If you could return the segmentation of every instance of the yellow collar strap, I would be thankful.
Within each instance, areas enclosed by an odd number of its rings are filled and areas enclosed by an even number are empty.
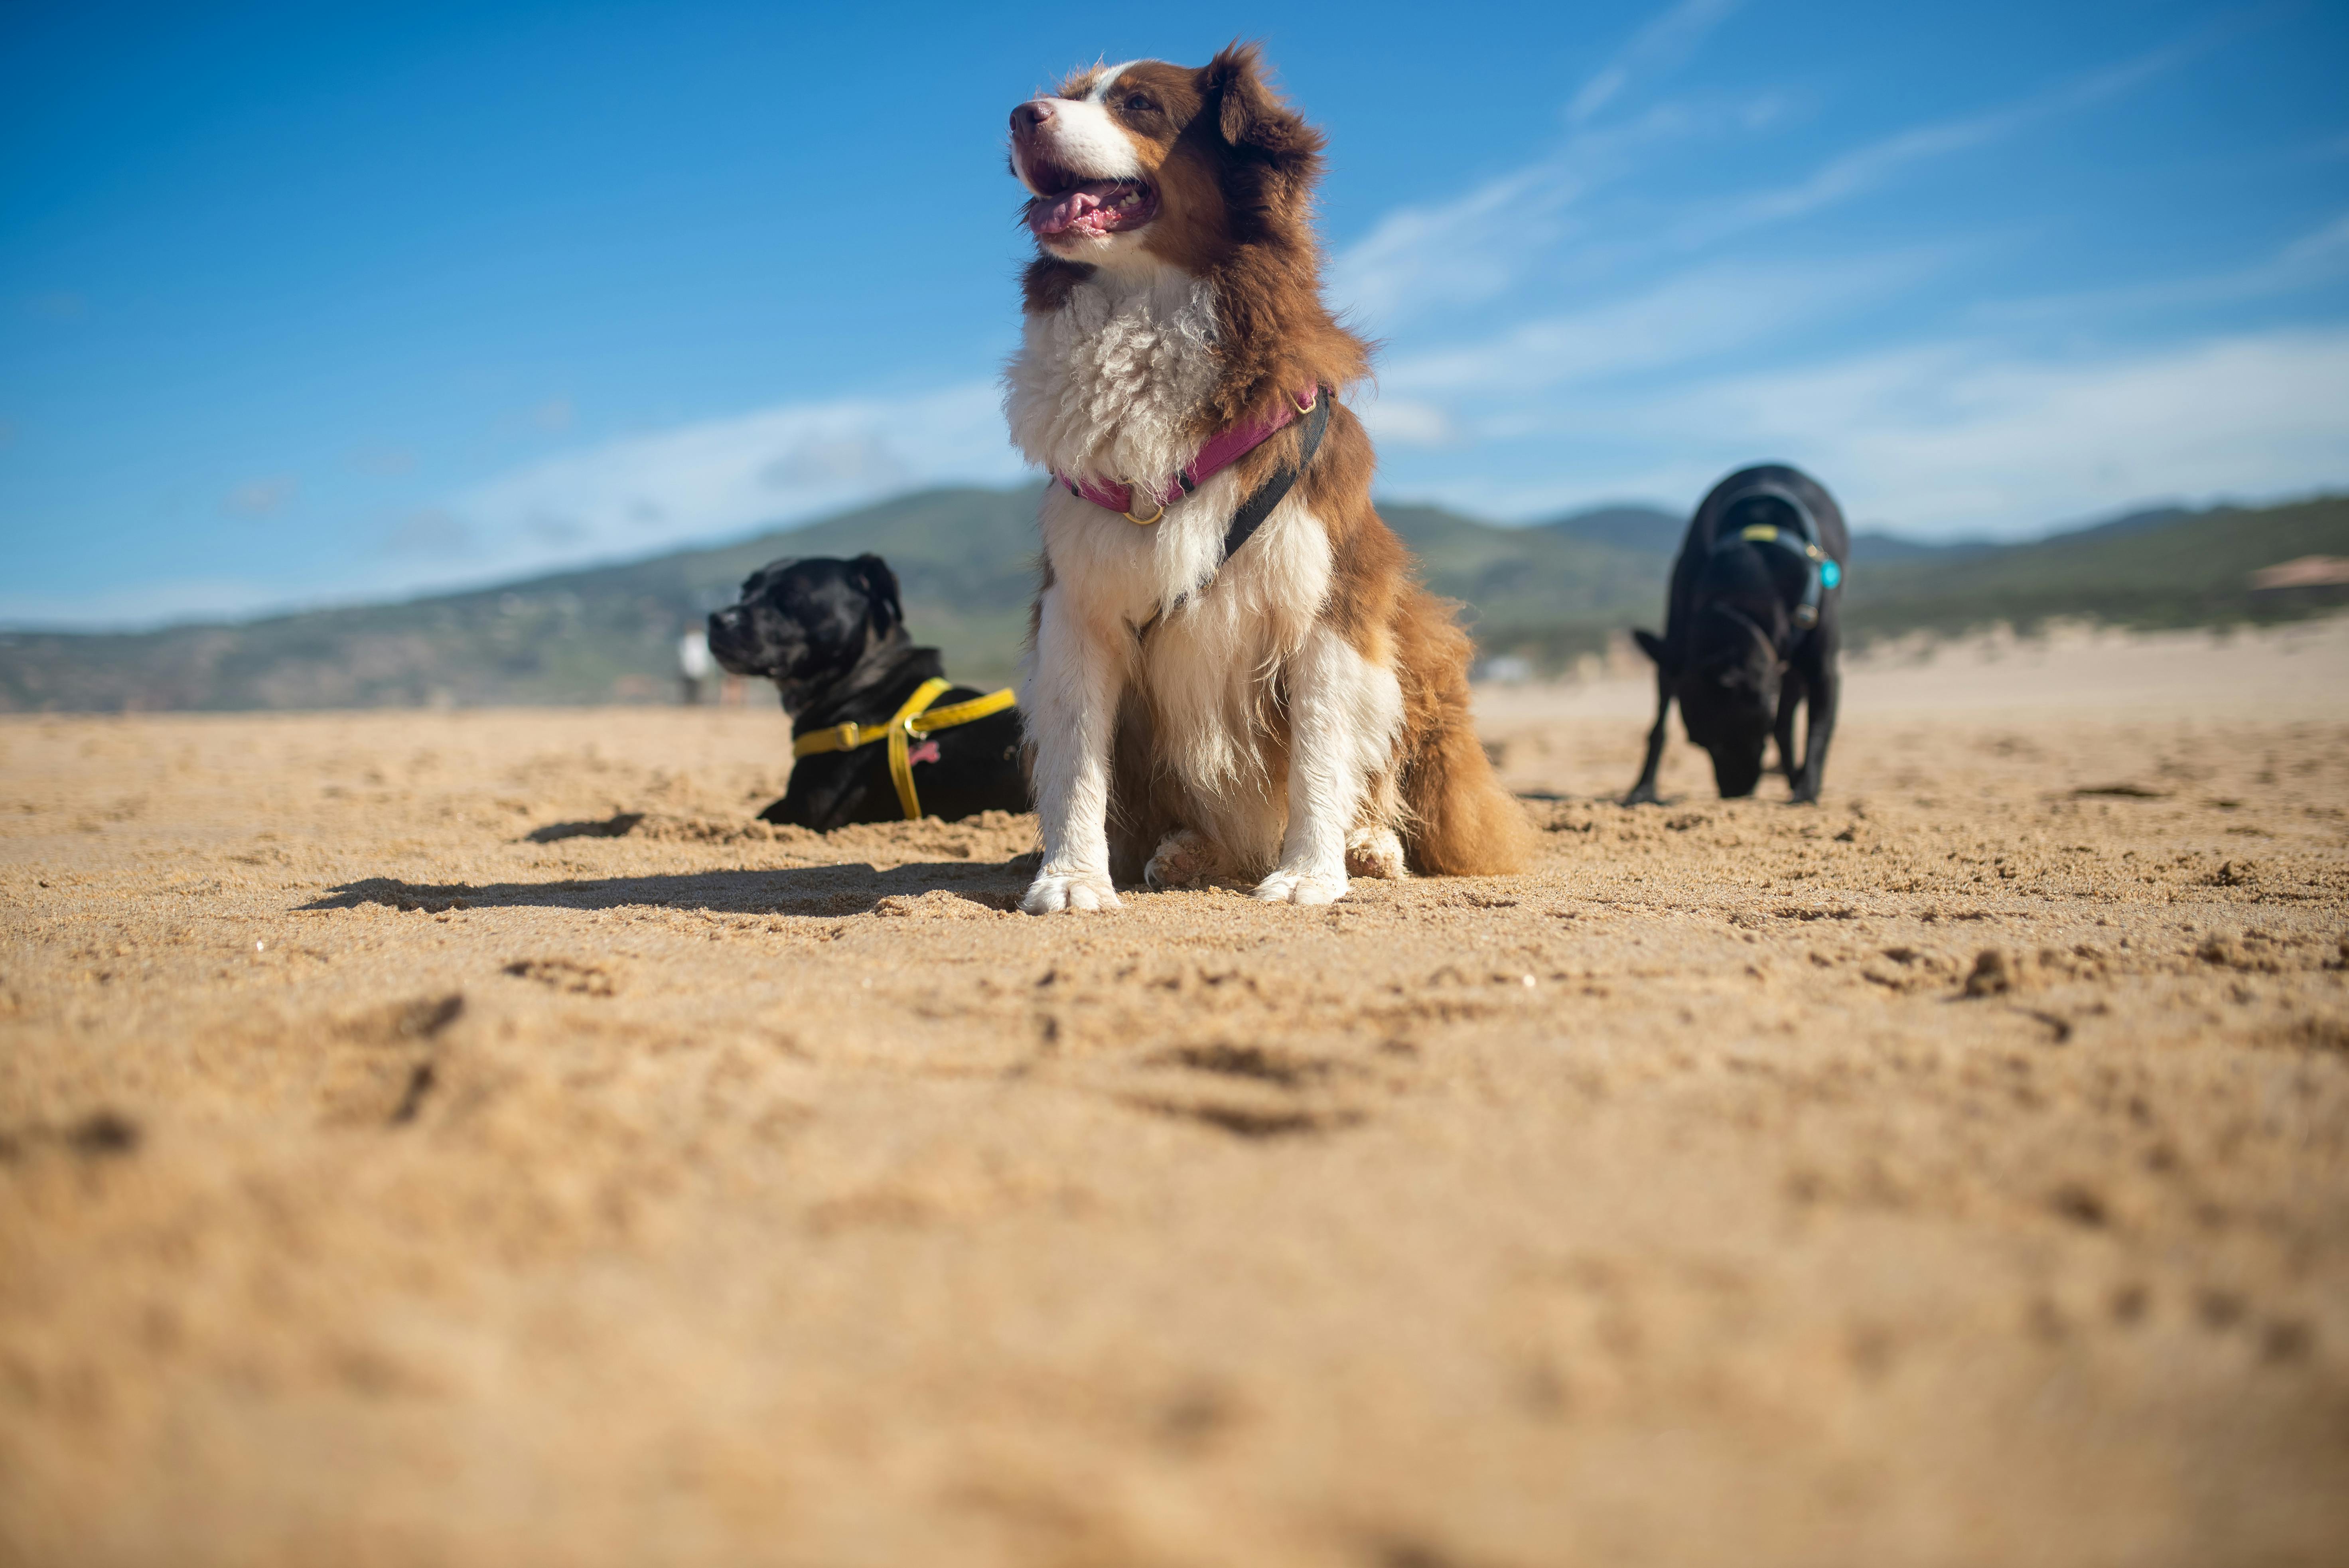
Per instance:
[[[1820,546],[1789,531],[1767,524],[1754,524],[1741,529],[1737,537],[1747,542],[1778,543],[1794,550],[1814,562],[1823,562],[1826,557]]]
[[[909,738],[982,719],[1016,705],[1016,693],[1009,687],[965,702],[934,709],[930,706],[951,686],[947,680],[934,677],[925,682],[885,726],[861,726],[852,721],[801,736],[794,742],[794,758],[854,749],[886,738],[891,775],[907,820],[916,820],[922,815],[909,761]]]

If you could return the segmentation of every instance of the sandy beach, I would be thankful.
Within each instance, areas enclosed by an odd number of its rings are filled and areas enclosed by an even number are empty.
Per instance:
[[[1637,667],[1479,695],[1485,737],[1545,834],[1524,876],[1357,883],[1333,909],[1265,907],[1232,890],[1135,896],[1112,916],[1019,916],[1030,817],[798,832],[750,820],[785,780],[788,728],[774,710],[593,709],[0,720],[0,1562],[32,1564],[2213,1564],[2341,1562],[2349,1505],[2349,621],[2251,635],[2062,634],[1889,650],[1856,666],[1822,807],[1716,800],[1703,757],[1674,740],[1661,808],[1622,810],[1652,697]]]

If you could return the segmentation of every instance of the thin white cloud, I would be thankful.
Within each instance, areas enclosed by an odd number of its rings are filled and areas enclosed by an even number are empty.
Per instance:
[[[1493,299],[1517,284],[1534,263],[1568,234],[1568,211],[1591,193],[1634,172],[1649,151],[1668,142],[1754,127],[1775,116],[1777,99],[1755,96],[1732,102],[1668,102],[1620,126],[1578,132],[1553,155],[1479,183],[1452,201],[1395,208],[1333,260],[1330,271],[1330,295],[1345,307],[1361,312],[1383,330],[1435,308]]]
[[[1878,188],[1909,166],[1988,146],[2046,119],[2116,98],[2193,57],[2203,46],[2187,43],[2160,50],[2116,65],[2024,100],[1977,114],[1913,128],[1833,159],[1794,185],[1755,192],[1733,201],[1709,206],[1682,223],[1678,238],[1684,246],[1701,246],[1754,228],[1801,217]]]
[[[1918,253],[1827,263],[1761,266],[1727,264],[1692,271],[1631,297],[1595,304],[1579,311],[1530,320],[1481,340],[1398,356],[1381,370],[1381,387],[1413,399],[1519,397],[1527,393],[1715,358],[1789,334],[1878,299],[1924,274],[1934,258]]]
[[[814,519],[927,484],[1015,482],[1025,472],[1005,433],[997,384],[986,380],[897,399],[859,398],[780,406],[563,452],[510,471],[431,506],[375,523],[366,543],[351,552],[356,573],[348,580],[290,592],[287,584],[223,580],[136,584],[79,595],[23,594],[0,586],[0,624],[121,626],[380,599],[387,594],[477,584],[600,561],[635,557]]]
[[[411,449],[400,446],[370,444],[355,449],[347,454],[346,461],[350,468],[372,479],[395,479],[411,472],[417,466],[417,454]]]
[[[1779,450],[1809,449],[1851,496],[1859,514],[1891,518],[1926,532],[1982,531],[2012,534],[2150,497],[2295,493],[2343,481],[2349,465],[2349,329],[2234,335],[2084,362],[2019,362],[1971,345],[1893,351],[1825,369],[1724,382],[1683,399],[1701,428],[1743,428],[1755,444]]]
[[[2314,231],[2296,238],[2268,257],[2241,267],[2214,274],[1997,303],[1982,308],[1977,314],[1984,322],[2002,323],[2052,319],[2075,321],[2089,314],[2224,304],[2282,294],[2334,282],[2349,273],[2349,213],[2344,213]]]
[[[1564,237],[1566,211],[1592,191],[1631,171],[1640,150],[1660,142],[1738,126],[1750,129],[1775,117],[1775,98],[1748,98],[1733,105],[1663,102],[1618,129],[1593,129],[1588,123],[1633,88],[1650,84],[1682,66],[1742,0],[1680,0],[1652,19],[1578,90],[1565,112],[1573,133],[1553,155],[1478,183],[1452,201],[1396,208],[1335,259],[1330,273],[1333,296],[1385,328],[1405,316],[1448,304],[1468,304],[1497,296],[1519,280],[1532,260]]]
[[[544,459],[452,497],[428,531],[403,524],[393,542],[412,552],[422,539],[449,542],[448,573],[478,578],[485,572],[641,552],[811,518],[925,484],[962,480],[1009,481],[1022,470],[1005,437],[996,386],[983,381],[898,400],[861,398],[782,406],[618,440]]]
[[[1504,294],[1569,234],[1566,213],[1589,194],[1636,171],[1643,159],[1671,141],[1765,124],[1781,107],[1775,95],[1728,104],[1667,101],[1619,128],[1578,131],[1553,155],[1483,181],[1453,201],[1396,208],[1335,259],[1330,273],[1332,295],[1387,330],[1434,307],[1491,300]],[[2202,52],[2209,40],[2198,38],[2121,62],[2017,103],[1905,130],[1834,158],[1795,183],[1707,202],[1657,236],[1668,249],[1695,250],[1754,228],[1795,220],[1880,189],[1913,166],[1994,144],[2042,121],[2117,98]],[[1666,13],[1578,93],[1578,104],[1612,80],[1599,100],[1610,101],[1639,75],[1659,74],[1680,64],[1733,6],[1734,0],[1689,0]]]
[[[2224,27],[1994,108],[1907,129],[1831,159],[1797,180],[1626,225],[1607,209],[1608,232],[1578,213],[1571,265],[1605,256],[1614,273],[1643,257],[1645,287],[1558,313],[1516,289],[1567,232],[1564,222],[1516,224],[1527,207],[1547,217],[1646,160],[1658,138],[1579,133],[1559,155],[1495,180],[1451,206],[1395,212],[1340,262],[1338,278],[1416,305],[1433,294],[1530,304],[1513,324],[1462,341],[1407,328],[1397,335],[1368,418],[1396,451],[1389,482],[1475,511],[1522,517],[1625,493],[1692,498],[1729,468],[1775,454],[1811,461],[1868,500],[1869,515],[1927,530],[2018,532],[2149,495],[2293,492],[2349,478],[2349,412],[2323,379],[2337,345],[2289,334],[2178,343],[2063,360],[2013,332],[1826,358],[1816,345],[1954,253],[1920,248],[1905,256],[1809,263],[1735,257],[1687,269],[1670,258],[1769,224],[1801,231],[1816,213],[1883,191],[1930,163],[2023,136],[2049,120],[2117,99],[2204,51]],[[1726,9],[1679,6],[1584,86],[1572,112],[1587,119],[1636,85],[1632,62],[1667,70]],[[2278,290],[2333,274],[2349,256],[2349,224],[2333,224],[2226,280],[2165,286],[2163,298]],[[1446,252],[1468,256],[1468,270],[1442,271]],[[2181,395],[2201,382],[2220,408]],[[1594,144],[1619,155],[1594,164]]]
[[[1375,389],[1354,408],[1375,439],[1404,446],[1440,448],[1457,444],[1463,438],[1459,428],[1444,407],[1427,401],[1390,397],[1381,389]]]
[[[222,499],[222,508],[233,513],[250,518],[263,518],[277,511],[294,498],[299,489],[297,480],[292,476],[278,475],[251,479],[235,485]]]
[[[1557,238],[1556,215],[1583,191],[1588,180],[1558,160],[1490,180],[1448,203],[1398,208],[1383,217],[1369,234],[1336,257],[1331,268],[1331,294],[1344,305],[1382,324],[1435,304],[1490,298],[1514,284],[1525,257]]]
[[[1580,87],[1566,111],[1570,124],[1579,126],[1596,116],[1634,82],[1669,73],[1686,61],[1718,24],[1739,6],[1743,0],[1681,0],[1642,27],[1624,48]]]
[[[2276,274],[2295,280],[2302,276],[2329,279],[2349,264],[2349,213],[2344,214],[2321,229],[2287,245],[2275,260]]]
[[[1546,400],[1539,411],[1554,438],[1579,443],[1578,458],[1547,482],[1511,486],[1482,479],[1413,490],[1470,510],[1524,517],[1629,493],[1688,505],[1724,471],[1760,459],[1793,460],[1821,477],[1852,516],[1929,536],[2033,534],[2056,520],[2100,513],[2148,499],[2256,498],[2308,493],[2349,481],[2349,327],[2230,334],[2181,345],[2089,357],[2030,359],[1983,341],[1931,343],[1795,367],[1728,375],[1639,396],[1579,396]]]

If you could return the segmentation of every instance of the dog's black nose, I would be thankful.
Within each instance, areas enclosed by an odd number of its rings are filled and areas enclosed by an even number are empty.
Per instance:
[[[1020,104],[1011,113],[1010,119],[1011,129],[1015,134],[1034,131],[1051,117],[1054,111],[1051,99],[1038,98]]]

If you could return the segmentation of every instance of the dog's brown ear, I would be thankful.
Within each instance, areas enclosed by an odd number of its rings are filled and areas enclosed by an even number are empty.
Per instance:
[[[898,580],[881,556],[868,552],[856,558],[851,564],[854,577],[864,587],[873,608],[873,618],[876,633],[884,637],[904,623]]]
[[[1259,45],[1235,42],[1217,54],[1199,74],[1199,88],[1224,141],[1234,148],[1253,152],[1276,164],[1286,165],[1309,161],[1322,150],[1323,138],[1275,95],[1267,83]]]

